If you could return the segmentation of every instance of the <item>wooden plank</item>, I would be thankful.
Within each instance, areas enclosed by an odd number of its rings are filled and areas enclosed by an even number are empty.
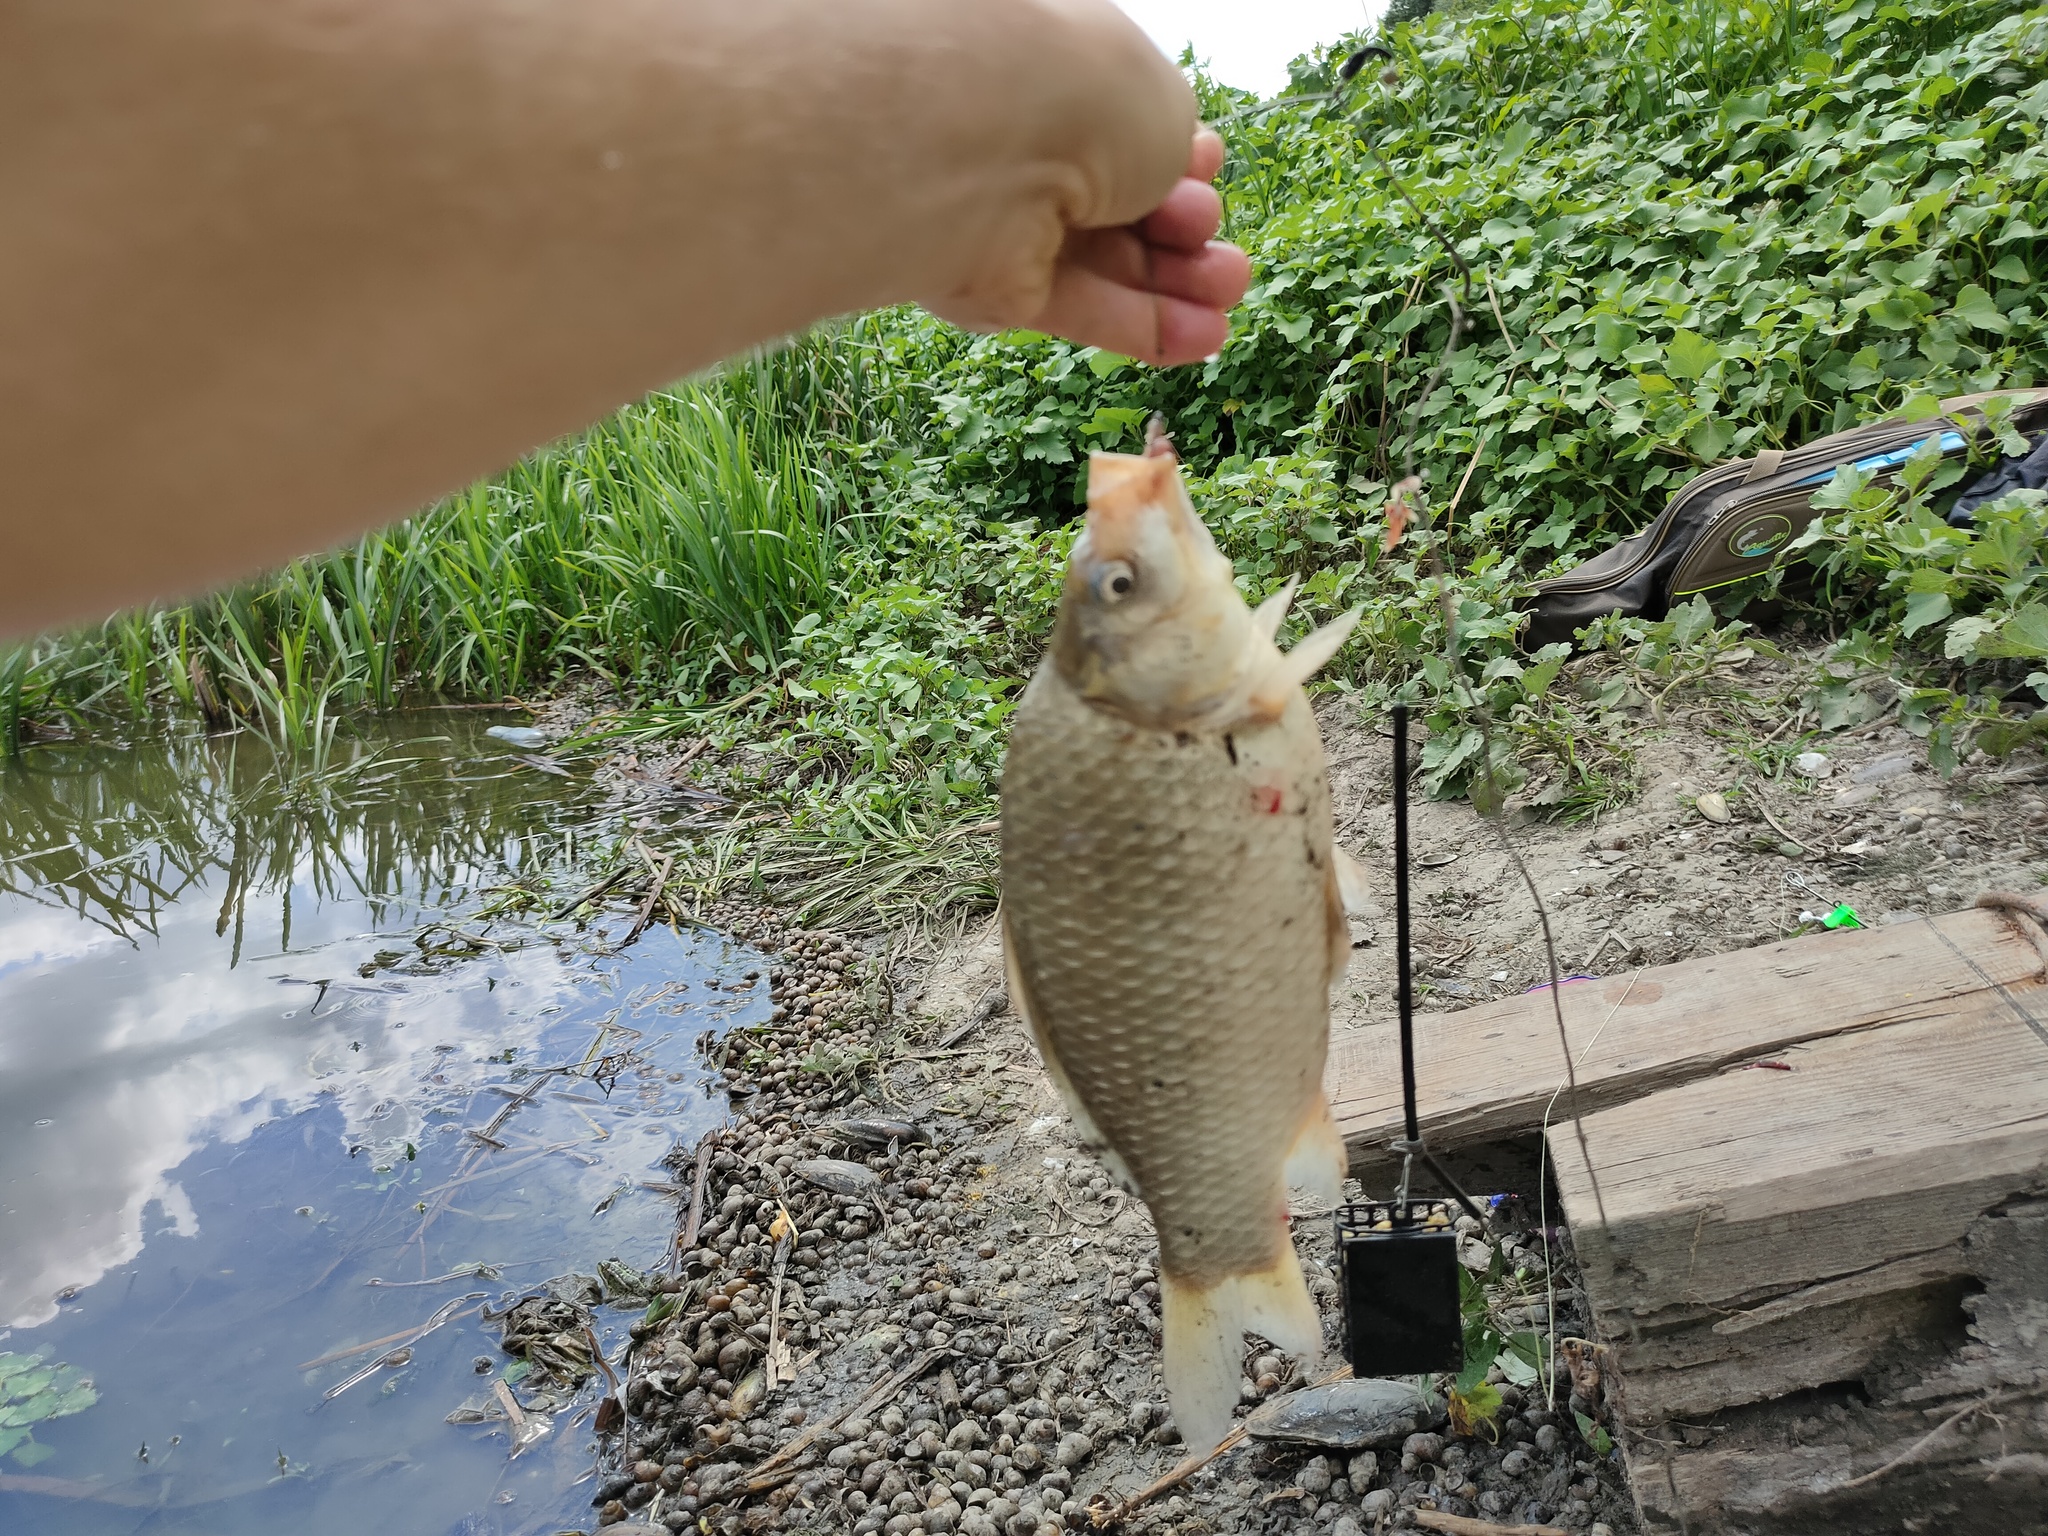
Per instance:
[[[1591,1113],[1713,1075],[1736,1063],[1827,1038],[1939,1016],[1951,1001],[1994,985],[2014,986],[2042,976],[2042,957],[2005,916],[1970,908],[1929,920],[1843,933],[1827,933],[1643,970],[1638,974],[1564,987],[1566,1032],[1579,1059],[1580,1109]],[[1564,1075],[1556,1022],[1546,992],[1417,1019],[1417,1077],[1424,1135],[1438,1149],[1506,1138],[1536,1130]],[[1391,1023],[1335,1033],[1324,1084],[1357,1169],[1378,1166],[1401,1125],[1398,1042]]]
[[[1944,1536],[2010,1536],[2042,1529],[2048,1442],[2042,1421],[2009,1402],[1978,1395],[1917,1410],[1859,1408],[1834,1440],[1801,1445],[1780,1421],[1771,1435],[1736,1432],[1726,1438],[1740,1442],[1690,1449],[1669,1438],[1633,1442],[1627,1458],[1645,1530],[1655,1533],[1743,1532],[1745,1536],[1817,1536],[1821,1533],[1939,1531]],[[1816,1421],[1802,1414],[1788,1416],[1810,1426]]]
[[[1604,1232],[1576,1140],[1568,1128],[1552,1128],[1550,1145],[1566,1212],[1605,1339],[1622,1354],[1631,1418],[1653,1423],[1856,1377],[1874,1368],[1890,1350],[1942,1333],[1941,1318],[1959,1316],[1960,1279],[1971,1271],[1962,1240],[1980,1215],[2019,1192],[2048,1187],[2048,1049],[2019,1009],[2048,1018],[2048,987],[2033,983],[1956,997],[1943,1008],[1856,1032],[1828,1034],[1782,1053],[1791,1070],[1732,1070],[1587,1117],[1584,1126],[1608,1223]],[[1811,1004],[1817,1017],[1832,1017],[1832,997],[1823,991]]]

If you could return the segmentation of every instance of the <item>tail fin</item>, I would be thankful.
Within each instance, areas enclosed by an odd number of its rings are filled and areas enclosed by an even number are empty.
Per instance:
[[[1228,1277],[1205,1287],[1165,1272],[1161,1273],[1164,1375],[1176,1422],[1191,1456],[1212,1449],[1230,1429],[1233,1409],[1240,1397],[1245,1332],[1255,1331],[1298,1358],[1313,1359],[1321,1350],[1321,1321],[1307,1288],[1293,1247],[1282,1232],[1272,1263],[1261,1271]]]

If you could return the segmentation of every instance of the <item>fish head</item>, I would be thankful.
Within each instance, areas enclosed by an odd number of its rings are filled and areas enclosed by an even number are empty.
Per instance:
[[[1126,455],[1098,453],[1090,458],[1086,524],[1069,557],[1053,656],[1061,676],[1088,701],[1146,728],[1173,729],[1194,722],[1241,687],[1252,630],[1250,613],[1234,584],[1232,568],[1188,499],[1175,458],[1168,454]]]

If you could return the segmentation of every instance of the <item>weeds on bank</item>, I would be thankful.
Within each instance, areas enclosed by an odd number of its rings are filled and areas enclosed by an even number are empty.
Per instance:
[[[733,833],[700,842],[683,867],[701,890],[790,882],[812,914],[929,909],[983,898],[1004,724],[1048,630],[1087,450],[1133,447],[1151,410],[1166,411],[1203,508],[1253,601],[1298,576],[1300,626],[1362,604],[1366,615],[1328,680],[1368,710],[1399,694],[1428,722],[1424,788],[1451,797],[1490,781],[1557,818],[1590,817],[1634,792],[1630,737],[1693,694],[1719,691],[1765,751],[1895,709],[1946,764],[1979,743],[2002,751],[2036,734],[2011,706],[2036,684],[2025,649],[2046,632],[2031,572],[2040,511],[2002,509],[1956,541],[1905,494],[1838,482],[1826,521],[1796,555],[1822,585],[1810,615],[1838,642],[1785,725],[1723,683],[1731,652],[1764,644],[1701,606],[1594,628],[1582,656],[1517,650],[1515,606],[1532,580],[1637,528],[1701,465],[1968,390],[2025,384],[2048,371],[2034,272],[2048,256],[2048,11],[1991,0],[1775,6],[1708,0],[1681,8],[1534,0],[1394,28],[1392,83],[1370,73],[1340,90],[1333,67],[1356,39],[1300,61],[1286,106],[1198,82],[1229,143],[1227,232],[1252,252],[1258,277],[1231,340],[1209,364],[1166,373],[1043,336],[970,337],[910,309],[863,318],[660,394],[393,529],[205,603],[126,616],[0,657],[0,738],[176,708],[251,727],[297,753],[331,744],[344,712],[435,692],[505,698],[595,673],[625,706],[585,735],[589,745],[708,736],[746,810]],[[1444,659],[1440,594],[1407,545],[1381,553],[1387,491],[1409,436],[1456,578],[1457,656]],[[1425,214],[1475,271],[1474,329],[1434,389],[1426,389],[1449,334],[1448,263]],[[1500,726],[1490,775],[1478,731],[1451,706],[1454,664]],[[1407,183],[1390,188],[1366,141]]]

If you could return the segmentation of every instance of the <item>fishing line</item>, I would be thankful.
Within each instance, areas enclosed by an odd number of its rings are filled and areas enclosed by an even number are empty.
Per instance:
[[[1484,1215],[1427,1147],[1420,1132],[1413,1038],[1413,998],[1410,899],[1410,850],[1408,820],[1408,712],[1405,704],[1396,703],[1392,708],[1394,754],[1393,763],[1397,976],[1397,1004],[1404,1114],[1404,1138],[1389,1145],[1404,1158],[1396,1202],[1405,1214],[1410,1204],[1409,1193],[1413,1160],[1419,1155],[1469,1216],[1484,1225]]]

